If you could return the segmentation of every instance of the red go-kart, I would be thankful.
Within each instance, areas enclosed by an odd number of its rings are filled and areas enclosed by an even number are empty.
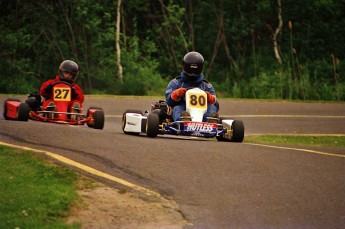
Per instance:
[[[73,125],[83,125],[86,123],[88,127],[96,129],[103,129],[105,120],[104,113],[103,109],[99,107],[89,107],[85,116],[80,112],[78,113],[70,112],[68,106],[72,98],[73,87],[68,82],[60,81],[53,85],[53,101],[57,107],[53,110],[42,110],[41,104],[37,109],[32,109],[27,102],[24,103],[17,99],[9,99],[5,100],[4,105],[4,113],[3,115],[6,120],[28,121],[28,119],[39,121],[49,122],[54,123],[59,123]]]

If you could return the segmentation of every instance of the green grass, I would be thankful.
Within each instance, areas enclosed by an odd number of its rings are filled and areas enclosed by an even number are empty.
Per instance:
[[[332,147],[336,147],[345,148],[345,137],[343,136],[309,136],[301,135],[297,136],[283,135],[261,135],[257,136],[246,136],[245,138],[245,142],[257,143],[272,144],[281,144],[292,145],[305,146]]]
[[[0,146],[0,162],[1,166],[0,181],[0,228],[80,228],[79,224],[68,225],[64,222],[67,216],[73,203],[77,200],[78,196],[76,192],[76,182],[78,178],[77,174],[71,170],[63,167],[54,166],[32,152],[26,151],[15,150],[11,148]]]

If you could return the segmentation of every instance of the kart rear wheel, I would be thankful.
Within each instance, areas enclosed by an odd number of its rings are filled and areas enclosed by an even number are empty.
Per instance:
[[[92,106],[88,108],[86,116],[89,117],[90,115],[90,111],[91,109],[96,110],[104,111],[103,110],[103,108],[95,106]],[[92,123],[87,123],[87,125],[88,127],[98,129],[94,127],[95,124],[94,123],[90,124]]]
[[[125,127],[126,123],[126,114],[129,113],[141,114],[142,116],[142,112],[139,110],[131,109],[126,110],[123,114],[122,119],[122,129],[125,134],[130,135],[140,135],[140,133],[134,132],[129,132],[124,130],[126,126]]]
[[[4,102],[4,108],[3,117],[7,120],[13,120],[13,118],[8,117],[7,114],[7,102],[11,101],[20,102],[20,100],[18,99],[8,98],[10,99],[6,99]]]
[[[231,127],[233,134],[232,132],[232,136],[231,141],[234,142],[243,142],[244,136],[244,125],[242,121],[240,120],[234,120]]]
[[[216,136],[216,138],[218,141],[231,142],[243,142],[244,136],[244,125],[242,121],[240,120],[234,120],[231,126],[232,134],[232,135],[231,139],[224,138],[224,136],[223,135],[219,136]],[[223,120],[222,116],[219,121],[219,123],[222,123],[222,118]]]
[[[29,117],[30,109],[29,105],[26,103],[21,103],[18,108],[18,120],[21,121],[28,121]]]
[[[95,111],[93,118],[94,118],[94,124],[93,128],[96,129],[103,129],[104,125],[104,121],[105,119],[103,110],[99,110]]]
[[[151,113],[147,116],[146,127],[146,133],[148,137],[156,137],[158,135],[159,131],[159,117],[157,113]]]

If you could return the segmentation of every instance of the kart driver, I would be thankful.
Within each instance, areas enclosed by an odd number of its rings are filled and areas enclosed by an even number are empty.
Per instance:
[[[204,57],[199,53],[194,51],[192,52],[188,52],[184,57],[182,63],[182,70],[181,75],[170,81],[166,89],[165,97],[167,103],[172,109],[172,117],[173,121],[184,120],[182,121],[190,120],[190,115],[186,110],[186,102],[184,98],[187,89],[197,87],[205,91],[207,95],[207,99],[208,103],[207,111],[203,117],[203,122],[207,121],[207,117],[211,117],[219,119],[218,111],[219,109],[219,104],[216,98],[215,88],[209,82],[205,80],[204,76],[202,73],[204,65]]]
[[[60,81],[64,81],[69,83],[72,87],[72,92],[71,96],[72,100],[70,101],[69,106],[70,112],[81,113],[82,105],[84,101],[84,96],[81,89],[79,85],[74,82],[79,74],[79,67],[77,63],[73,61],[69,60],[64,60],[60,65],[58,70],[59,74],[53,79],[48,80],[41,85],[40,90],[40,95],[45,99],[42,105],[42,110],[56,110],[56,106],[53,101],[53,84]]]

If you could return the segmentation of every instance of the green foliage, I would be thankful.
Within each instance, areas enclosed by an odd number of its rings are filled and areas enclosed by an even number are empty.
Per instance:
[[[282,65],[278,64],[273,51],[272,35],[278,26],[278,2],[263,0],[258,2],[229,0],[217,1],[170,1],[122,1],[120,37],[121,61],[123,68],[123,84],[119,78],[115,42],[117,2],[106,0],[99,2],[94,0],[18,1],[3,0],[0,4],[1,17],[0,22],[0,59],[0,93],[26,93],[38,89],[42,82],[56,75],[58,66],[64,58],[77,61],[81,67],[81,75],[77,81],[86,93],[131,94],[142,95],[162,95],[168,80],[180,74],[181,60],[187,51],[196,50],[204,55],[206,62],[205,71],[208,79],[215,85],[219,95],[252,98],[268,98],[334,100],[344,101],[345,66],[343,57],[345,28],[345,2],[336,0],[304,1],[282,1],[282,11],[283,26],[278,38],[278,49],[282,59]]]
[[[158,66],[157,61],[151,58],[150,54],[155,52],[157,50],[153,42],[148,41],[144,41],[141,45],[136,37],[129,39],[129,43],[128,49],[123,52],[122,55],[123,59],[124,81],[122,86],[118,92],[119,94],[142,95],[162,95],[164,94],[167,83],[160,75],[156,70]]]
[[[344,80],[338,79],[335,84],[334,77],[330,73],[328,78],[323,77],[327,71],[327,63],[323,62],[319,67],[309,67],[309,65],[303,66],[299,73],[294,75],[292,68],[282,69],[277,66],[274,71],[258,71],[257,76],[235,79],[231,77],[231,74],[227,74],[226,78],[220,83],[215,83],[214,85],[218,92],[218,96],[223,97],[248,98],[267,99],[273,99],[306,100],[318,100],[339,101],[343,101],[345,98],[344,88],[345,84]]]

